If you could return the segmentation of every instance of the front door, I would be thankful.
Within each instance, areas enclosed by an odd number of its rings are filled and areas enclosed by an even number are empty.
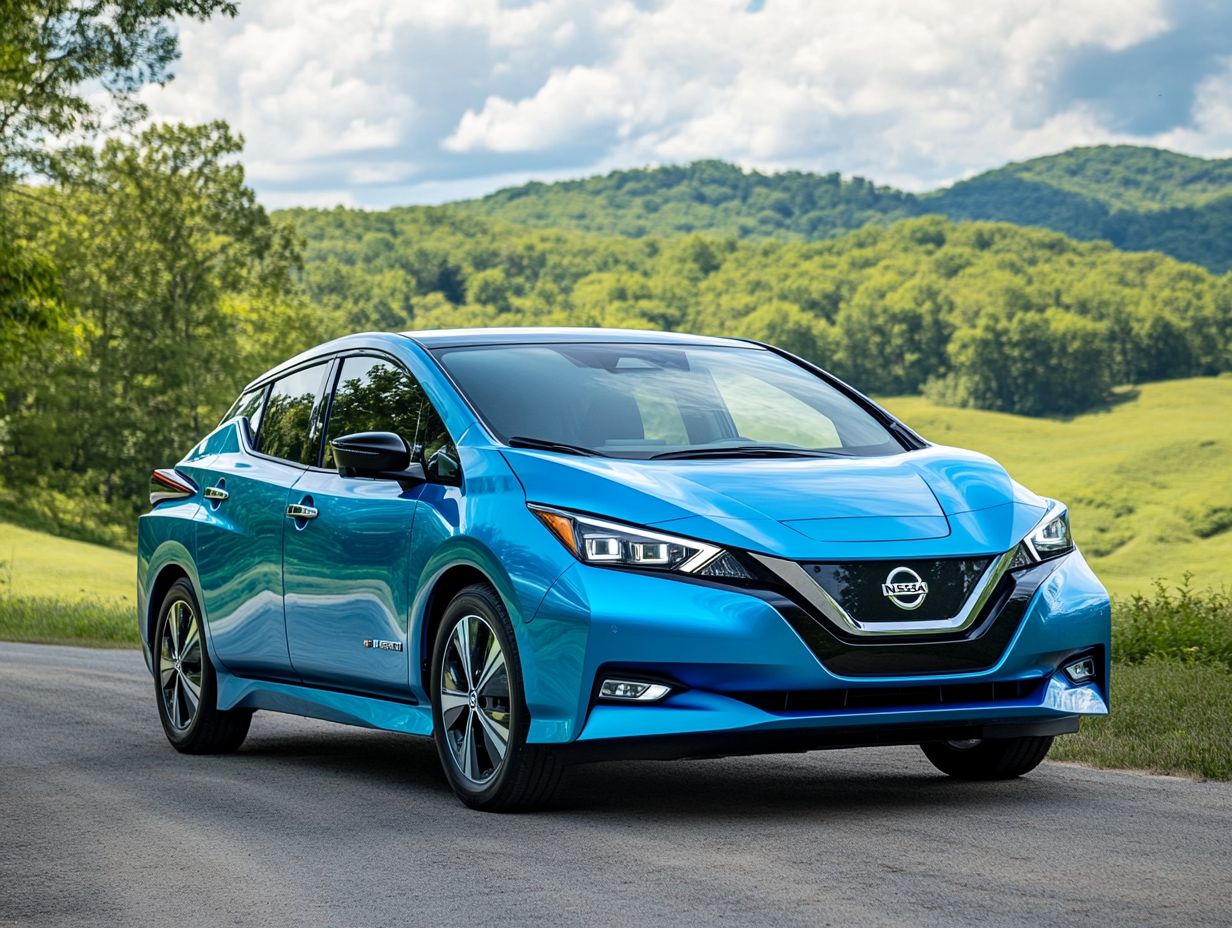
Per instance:
[[[408,621],[413,594],[410,562],[414,515],[423,486],[404,491],[396,481],[338,476],[328,440],[355,432],[380,431],[399,433],[423,460],[424,447],[434,452],[449,438],[418,383],[394,361],[379,356],[362,355],[343,359],[327,421],[323,470],[304,473],[285,500],[308,517],[288,518],[284,542],[284,596],[286,620],[292,663],[306,684],[402,697],[409,693]]]

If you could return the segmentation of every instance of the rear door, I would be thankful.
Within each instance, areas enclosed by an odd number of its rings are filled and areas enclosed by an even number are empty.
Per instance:
[[[319,440],[320,402],[332,360],[305,367],[281,377],[262,391],[256,413],[246,422],[238,421],[235,449],[218,455],[209,462],[209,473],[197,536],[197,561],[212,654],[235,675],[296,680],[289,656],[282,600],[282,554],[286,500],[291,487],[302,477],[309,462],[315,462]]]
[[[375,354],[359,354],[342,360],[329,413],[321,469],[304,473],[287,498],[289,504],[306,506],[316,514],[310,519],[289,520],[284,543],[285,610],[292,663],[306,684],[405,697],[409,679],[408,619],[412,595],[410,561],[414,515],[425,485],[403,490],[397,481],[339,477],[328,440],[365,430],[399,433],[423,463],[433,459],[426,469],[438,479],[456,480],[456,453],[447,432],[417,381],[395,360]],[[450,472],[442,474],[442,461]]]

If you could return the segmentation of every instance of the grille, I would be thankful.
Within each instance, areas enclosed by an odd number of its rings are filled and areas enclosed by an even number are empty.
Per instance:
[[[896,622],[942,620],[951,618],[959,613],[991,562],[990,557],[897,561],[865,561],[834,563],[807,563],[802,565],[811,578],[854,619],[860,622]],[[917,607],[908,609],[896,605],[886,593],[884,585],[888,583],[912,582],[916,577],[928,587]],[[918,594],[907,593],[898,597],[901,602],[913,603]]]
[[[959,704],[1015,702],[1029,698],[1038,692],[1046,681],[1041,679],[1015,681],[903,687],[854,688],[812,691],[769,691],[726,694],[768,712],[830,711],[887,708],[912,708]]]

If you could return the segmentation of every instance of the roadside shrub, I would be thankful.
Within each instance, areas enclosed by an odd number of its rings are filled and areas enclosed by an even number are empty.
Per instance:
[[[1170,587],[1157,580],[1153,592],[1115,601],[1113,608],[1112,646],[1114,660],[1126,662],[1140,662],[1153,658],[1190,663],[1216,663],[1232,668],[1232,597],[1227,590],[1193,590],[1190,585],[1190,575],[1186,574],[1180,585]]]

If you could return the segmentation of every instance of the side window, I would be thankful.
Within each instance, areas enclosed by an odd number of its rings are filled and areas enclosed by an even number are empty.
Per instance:
[[[326,363],[297,371],[272,383],[257,436],[257,448],[262,453],[302,465],[315,465],[317,457],[317,434],[314,428],[314,413],[324,377],[330,366]]]
[[[252,443],[259,427],[262,408],[262,401],[266,387],[262,386],[241,395],[222,418],[220,424],[238,416],[244,419],[248,432],[248,440]]]
[[[456,451],[443,423],[418,383],[394,363],[378,358],[361,356],[345,358],[337,384],[327,426],[324,467],[336,467],[329,441],[343,435],[369,431],[395,432],[412,447],[414,460],[424,463],[430,477],[447,482],[456,481],[458,474]]]

